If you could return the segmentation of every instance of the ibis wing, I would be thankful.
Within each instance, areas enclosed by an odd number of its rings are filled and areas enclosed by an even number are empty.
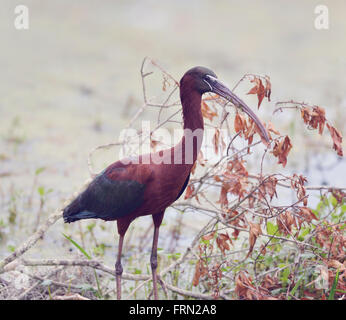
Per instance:
[[[107,175],[107,170],[96,177],[89,185],[86,190],[79,195],[64,211],[64,218],[65,222],[71,222],[82,219],[97,218],[105,220],[115,220],[129,214],[139,207],[143,201],[143,196],[146,185],[135,180],[127,179],[116,180],[116,175],[114,174],[114,170],[120,170],[116,168],[112,171],[112,178],[109,177],[109,169]]]

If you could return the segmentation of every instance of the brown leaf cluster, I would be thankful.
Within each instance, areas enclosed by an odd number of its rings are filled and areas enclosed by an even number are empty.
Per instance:
[[[301,110],[301,115],[305,123],[311,127],[311,128],[316,129],[318,128],[320,134],[324,133],[323,132],[324,126],[326,121],[325,112],[324,108],[322,108],[318,106],[314,106],[311,108],[307,107],[303,107]]]
[[[201,279],[205,280],[208,288],[213,291],[213,295],[216,300],[219,296],[219,282],[222,277],[221,264],[218,262],[209,263],[211,262],[208,258],[207,249],[209,249],[209,254],[213,253],[213,245],[211,244],[205,245],[207,244],[199,244],[199,259],[195,266],[195,271],[192,284],[195,286],[199,285]],[[205,240],[211,240],[215,238],[216,231],[214,231],[202,237]],[[221,238],[226,237],[227,239],[227,235],[223,234]],[[216,241],[218,239],[220,235],[216,235]],[[221,242],[225,242],[224,238]]]
[[[241,271],[237,276],[235,282],[236,283],[235,292],[240,299],[249,300],[277,300],[277,298],[270,295],[269,291],[264,285],[271,286],[275,286],[275,280],[270,277],[265,278],[262,285],[256,288],[251,277],[247,275],[245,271]]]
[[[200,278],[206,276],[208,273],[208,269],[204,261],[200,259],[201,260],[198,260],[195,266],[195,271],[192,284],[194,285],[192,286],[196,286],[199,284]]]
[[[326,124],[333,141],[333,148],[339,156],[343,156],[342,141],[342,136],[340,132],[334,127],[329,124],[325,116],[325,109],[318,106],[312,106],[314,107],[307,106],[301,107],[301,116],[306,124],[311,128],[316,129],[318,128],[319,134],[323,135],[322,134],[324,129],[325,124]]]
[[[323,259],[324,264],[328,268],[327,271],[323,268],[320,269],[321,275],[311,283],[316,282],[321,278],[328,283],[329,289],[330,291],[332,287],[336,276],[337,270],[339,271],[339,275],[335,293],[335,299],[345,298],[344,293],[346,290],[346,261],[341,262],[335,259]],[[326,296],[322,296],[322,300],[326,300]],[[314,295],[311,297],[316,298]]]
[[[252,284],[252,280],[251,276],[247,276],[245,272],[241,271],[237,276],[236,279],[235,284],[236,282],[235,292],[241,299],[254,300],[258,300],[259,296],[254,285]]]
[[[346,261],[343,263],[340,262],[334,259],[327,261],[327,263],[328,267],[333,268],[342,272],[346,271]]]
[[[241,136],[244,132],[246,128],[247,130],[247,125],[246,120],[241,114],[237,113],[235,117],[234,124],[234,126],[236,133],[240,132]]]
[[[334,196],[337,201],[337,202],[339,205],[343,203],[343,201],[346,201],[346,193],[339,189],[332,188],[328,190],[330,191],[328,192],[331,192],[333,196]]]
[[[234,124],[234,126],[236,133],[240,133],[240,136],[244,137],[248,142],[248,145],[252,144],[253,141],[253,137],[256,132],[255,128],[255,124],[250,118],[248,123],[244,116],[239,113],[237,113],[235,117]]]
[[[326,222],[326,225],[320,225],[316,227],[316,241],[322,248],[326,249],[329,253],[329,258],[345,262],[345,257],[346,237],[343,231],[342,225],[333,225]]]
[[[230,245],[232,245],[232,241],[227,232],[226,233],[222,233],[218,234],[217,238],[216,239],[216,243],[218,247],[221,251],[223,255],[225,255],[225,251],[228,250],[230,250]]]
[[[217,116],[218,115],[216,111],[217,110],[212,110],[209,106],[204,100],[206,100],[207,99],[203,99],[201,105],[202,116],[207,119],[211,121],[213,121],[213,118]]]
[[[236,159],[227,163],[227,167],[222,177],[223,177],[221,190],[220,197],[218,202],[220,203],[222,207],[227,207],[228,203],[227,194],[230,193],[239,196],[240,199],[245,196],[247,192],[248,182],[248,173],[244,165],[244,161]],[[221,180],[219,176],[215,179],[219,179]]]
[[[276,218],[277,224],[279,231],[286,235],[290,234],[292,231],[292,227],[295,226],[296,228],[296,222],[294,217],[290,211],[287,211],[281,214]]]
[[[210,279],[208,284],[210,285],[213,291],[213,295],[214,299],[216,299],[218,298],[220,293],[219,290],[219,281],[221,280],[222,276],[221,266],[219,263],[215,263],[215,265],[211,268],[210,273]]]
[[[272,176],[270,177],[269,177],[262,182],[259,188],[259,192],[258,194],[260,199],[262,199],[267,195],[269,195],[270,200],[272,200],[275,194],[276,198],[277,196],[276,189],[277,183],[278,181],[276,177]]]
[[[240,136],[244,137],[244,139],[248,141],[248,145],[251,145],[253,142],[254,134],[257,133],[260,137],[262,142],[266,145],[268,144],[264,137],[263,136],[261,131],[254,122],[251,118],[248,118],[248,122],[240,113],[237,113],[235,117],[234,124],[234,126],[236,133],[240,133]],[[273,132],[277,132],[273,127],[272,123],[270,128]],[[270,137],[270,133],[268,132],[269,137]],[[250,150],[251,149],[248,149],[248,154]]]
[[[303,205],[306,206],[307,206],[308,198],[304,196],[306,196],[306,190],[304,186],[307,181],[306,177],[305,177],[302,175],[293,174],[293,176],[291,182],[291,186],[293,190],[296,190],[298,200],[304,199],[303,200]]]
[[[288,136],[285,136],[281,141],[275,140],[274,146],[272,152],[274,156],[278,158],[278,163],[283,165],[283,167],[285,167],[287,163],[287,157],[292,147],[291,141],[290,140]]]
[[[250,81],[256,85],[252,88],[250,90],[247,94],[257,94],[258,102],[258,108],[259,108],[265,96],[266,97],[268,98],[268,101],[270,101],[271,89],[271,84],[269,76],[265,76],[264,81],[265,79],[265,87],[263,84],[261,77],[255,76],[254,77],[254,78]]]
[[[229,190],[229,184],[228,186],[227,182],[223,182],[222,185],[219,198],[218,203],[220,203],[222,208],[228,207],[228,199],[227,195]]]
[[[248,172],[244,165],[245,161],[244,160],[234,159],[236,160],[229,161],[227,165],[227,172],[232,172],[235,174],[242,176],[248,177]]]
[[[318,219],[315,215],[310,208],[306,207],[299,207],[299,209],[297,213],[298,214],[298,218],[297,219],[299,224],[299,228],[301,228],[302,223],[305,222],[310,223],[313,219],[318,220]]]
[[[273,278],[270,274],[266,274],[263,279],[262,282],[261,286],[266,289],[268,290],[272,290],[277,289],[282,287],[282,284],[280,284],[279,279],[276,277],[274,276]]]
[[[235,210],[233,210],[227,209],[226,211],[222,212],[222,216],[226,221],[229,224],[235,227],[244,228],[245,230],[246,226],[246,222],[242,214],[239,214],[239,212]],[[232,235],[235,239],[237,239],[240,231],[236,228],[234,228]]]

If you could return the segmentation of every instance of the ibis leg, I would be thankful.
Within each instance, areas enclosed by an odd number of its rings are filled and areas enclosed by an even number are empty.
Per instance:
[[[123,271],[121,260],[122,249],[124,236],[122,235],[121,234],[119,238],[118,251],[117,258],[115,266],[116,279],[116,283],[117,299],[120,300],[121,300],[121,278]]]
[[[153,289],[154,299],[156,300],[158,299],[157,286],[157,264],[158,266],[157,259],[158,238],[159,236],[159,228],[161,224],[163,217],[164,213],[160,213],[162,214],[153,215],[154,227],[153,246],[152,244],[151,258],[150,260],[151,264],[153,283]]]
[[[156,300],[158,299],[157,286],[157,248],[158,242],[159,228],[155,227],[154,232],[153,243],[151,255],[151,260],[150,258],[152,273],[153,283],[153,287],[154,299]]]

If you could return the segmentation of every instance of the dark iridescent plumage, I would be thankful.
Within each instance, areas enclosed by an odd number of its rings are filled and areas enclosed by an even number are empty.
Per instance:
[[[142,204],[143,200],[145,185],[133,180],[129,180],[121,181],[113,180],[107,177],[106,173],[102,173],[95,178],[89,185],[86,190],[79,195],[70,205],[66,207],[63,213],[64,221],[70,223],[82,219],[99,218],[107,221],[110,220],[114,220],[123,217],[132,212]]]

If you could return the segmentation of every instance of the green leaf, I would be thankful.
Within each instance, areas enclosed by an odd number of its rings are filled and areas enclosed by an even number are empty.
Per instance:
[[[325,196],[323,196],[322,199],[323,203],[325,206],[329,206],[329,202],[327,197]]]
[[[96,225],[96,223],[92,222],[94,223],[90,223],[87,227],[88,230],[91,231],[93,230]]]
[[[317,206],[316,209],[316,211],[320,212],[321,210],[324,206],[323,202],[321,201],[320,201]]]
[[[346,291],[345,290],[337,289],[336,288],[336,292],[345,293],[346,293]]]
[[[232,267],[226,266],[220,269],[222,270],[220,271],[224,272],[228,272],[231,268]]]
[[[45,192],[45,188],[42,186],[40,186],[40,188],[39,186],[37,190],[40,196],[44,196]]]
[[[334,300],[334,298],[335,294],[338,281],[339,277],[339,268],[336,273],[336,275],[333,282],[329,297],[328,296],[328,300]]]
[[[288,300],[291,300],[291,297],[292,295],[293,297],[294,295],[300,284],[300,283],[302,280],[304,276],[303,274],[298,280],[296,284],[291,291],[290,294],[291,296],[290,296],[288,296]]]
[[[286,268],[282,270],[282,281],[285,283],[287,283],[289,274],[290,274],[290,269],[288,268]]]
[[[12,245],[8,245],[7,247],[10,252],[14,252],[16,248],[14,248],[16,247]]]
[[[136,274],[140,274],[143,272],[141,270],[136,268],[134,272]]]
[[[90,260],[93,258],[77,243],[71,238],[63,233],[62,233],[65,238],[67,239],[79,250]]]
[[[320,216],[320,212],[317,210],[311,209],[311,210],[315,216],[319,218]]]
[[[335,208],[338,204],[337,199],[333,196],[331,195],[329,200],[333,207]]]
[[[267,232],[269,235],[273,235],[277,233],[278,229],[278,227],[279,226],[275,225],[269,221],[267,223]]]
[[[346,211],[346,204],[345,204],[341,206],[342,213],[345,213]]]
[[[300,241],[304,241],[305,236],[311,232],[309,231],[311,231],[309,227],[305,227],[307,228],[303,228],[302,227],[301,232],[298,237],[298,238]]]
[[[93,249],[94,254],[101,256],[103,256],[105,251],[106,246],[104,246],[106,245],[102,243],[100,244]]]
[[[38,175],[43,172],[46,168],[44,167],[40,167],[35,170],[35,175]]]
[[[62,233],[64,237],[70,241],[71,243],[87,257],[87,259],[91,260],[92,258],[82,247],[71,238],[63,233]],[[97,275],[95,268],[94,270],[94,274],[97,285],[98,291],[98,297],[101,298],[103,297],[102,292],[98,276]]]
[[[273,261],[274,260],[272,256],[265,256],[265,262],[267,265],[271,265]]]
[[[199,240],[204,244],[208,246],[209,246],[210,242],[210,240],[206,240],[202,238]]]

